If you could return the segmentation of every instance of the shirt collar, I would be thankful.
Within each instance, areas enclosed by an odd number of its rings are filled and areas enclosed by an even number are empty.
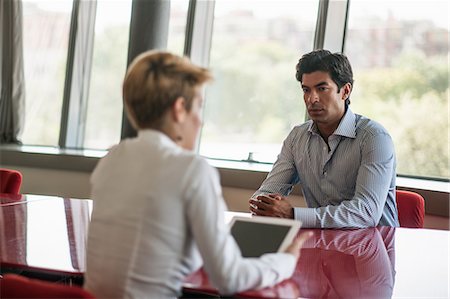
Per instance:
[[[356,138],[356,118],[355,114],[351,111],[349,107],[348,106],[347,110],[338,126],[332,135],[338,135],[350,138]],[[309,123],[308,131],[314,133],[319,134],[319,132],[315,123],[311,120],[310,121],[310,125]]]
[[[356,138],[356,118],[355,114],[351,111],[349,107],[348,108],[338,127],[333,134],[342,136],[350,138]]]
[[[161,144],[168,147],[177,148],[179,147],[176,143],[165,134],[162,132],[157,130],[151,129],[143,129],[138,131],[138,137],[136,137],[140,140],[144,140],[148,142],[156,143]]]

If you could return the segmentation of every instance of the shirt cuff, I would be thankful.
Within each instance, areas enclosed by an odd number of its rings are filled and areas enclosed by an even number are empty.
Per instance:
[[[300,220],[302,223],[302,227],[309,228],[313,228],[318,227],[316,219],[315,209],[313,208],[294,208],[294,217],[296,220]]]

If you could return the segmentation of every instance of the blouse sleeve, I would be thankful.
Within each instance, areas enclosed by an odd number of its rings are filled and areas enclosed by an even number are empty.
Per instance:
[[[213,284],[218,288],[220,293],[226,295],[250,289],[256,289],[270,286],[290,277],[294,272],[296,264],[296,259],[293,255],[286,253],[266,254],[259,258],[243,258],[239,249],[227,226],[224,221],[225,204],[221,192],[218,173],[204,160],[200,158],[189,168],[184,190],[186,202],[186,210],[189,226],[204,262],[204,268]]]

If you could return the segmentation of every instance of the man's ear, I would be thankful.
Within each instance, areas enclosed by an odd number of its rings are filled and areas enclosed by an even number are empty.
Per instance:
[[[175,122],[179,123],[184,122],[185,119],[187,114],[186,105],[186,101],[184,97],[178,97],[175,101],[171,108],[172,116]]]
[[[352,85],[350,83],[346,83],[342,88],[342,99],[344,100],[348,99],[352,90]]]

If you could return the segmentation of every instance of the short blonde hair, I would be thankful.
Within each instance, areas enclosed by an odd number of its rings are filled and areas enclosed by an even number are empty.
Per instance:
[[[207,69],[194,65],[188,58],[175,55],[167,52],[157,51],[148,51],[135,58],[129,67],[124,80],[123,87],[123,98],[129,120],[135,129],[155,128],[159,128],[164,115],[169,108],[173,105],[177,98],[182,97],[186,100],[186,109],[190,111],[193,100],[196,94],[196,89],[208,81],[212,79],[212,75]]]

